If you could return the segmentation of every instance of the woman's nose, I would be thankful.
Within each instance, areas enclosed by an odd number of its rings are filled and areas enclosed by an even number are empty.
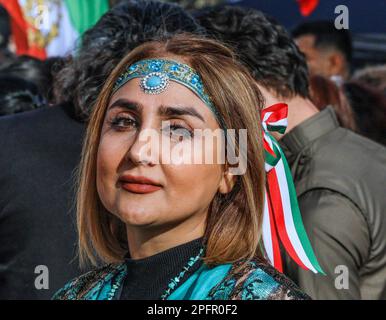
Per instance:
[[[159,159],[160,151],[159,152],[160,144],[160,136],[159,131],[153,128],[143,128],[137,134],[133,143],[129,149],[126,156],[128,160],[136,164],[143,165],[148,165],[153,166],[159,163]]]

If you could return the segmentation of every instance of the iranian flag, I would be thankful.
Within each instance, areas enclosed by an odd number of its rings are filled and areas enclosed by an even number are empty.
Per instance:
[[[40,59],[44,59],[51,56],[61,56],[69,54],[74,50],[81,39],[82,34],[96,23],[99,19],[109,8],[108,0],[0,0],[0,4],[7,10],[11,18],[11,23],[14,45],[15,43],[17,55],[29,55]]]

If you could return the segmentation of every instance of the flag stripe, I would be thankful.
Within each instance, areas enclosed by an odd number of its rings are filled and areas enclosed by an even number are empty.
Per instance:
[[[287,179],[291,205],[292,219],[294,226],[296,230],[295,234],[299,240],[301,249],[306,253],[307,259],[312,266],[311,270],[316,273],[318,272],[324,274],[323,270],[319,264],[315,255],[303,224],[301,215],[297,204],[297,200],[295,188],[293,183],[291,174],[285,159],[284,155],[282,154],[282,158],[283,164],[282,168],[283,172]],[[281,153],[283,152],[280,150]]]
[[[274,215],[271,202],[269,198],[268,204],[269,216],[271,228],[271,234],[273,251],[274,265],[278,271],[283,272],[283,266],[282,262],[280,249],[278,236],[276,228],[276,225],[274,221]]]
[[[82,34],[96,23],[103,14],[108,11],[109,7],[108,0],[94,0],[90,1],[69,0],[65,0],[64,3],[66,10],[68,10],[69,17],[73,28],[77,31],[78,34]]]
[[[263,213],[262,234],[263,241],[266,254],[271,263],[274,265],[273,244],[271,231],[271,227],[269,211],[268,204],[268,196],[266,190],[265,192],[264,209]]]
[[[265,191],[264,213],[263,220],[263,241],[266,253],[271,263],[275,268],[281,272],[283,272],[283,267],[280,250],[279,241],[276,228],[275,227],[274,218],[271,203],[270,205],[270,200],[268,196],[267,191]]]
[[[275,167],[275,168],[270,171],[267,176],[270,190],[269,191],[273,209],[275,214],[275,220],[280,238],[285,248],[293,260],[304,269],[307,269],[307,266],[303,263],[303,259],[299,257],[295,247],[297,248],[296,244],[293,245],[293,240],[290,234],[293,230],[288,230],[289,225],[284,211],[286,206],[290,204],[285,194],[281,194],[280,184],[284,182],[280,178],[280,172],[276,173],[276,171],[281,162],[281,160]]]
[[[283,201],[284,213],[283,211],[284,225],[285,225],[284,229],[290,241],[293,246],[296,253],[296,257],[302,262],[299,265],[305,269],[310,269],[315,271],[305,252],[303,248],[300,240],[298,236],[294,221],[293,220],[291,202],[289,193],[287,187],[284,187],[280,184],[285,183],[287,184],[286,177],[282,160],[281,160],[276,167],[279,187],[281,195]]]
[[[2,5],[8,13],[11,19],[11,24],[12,34],[16,48],[16,53],[19,55],[24,55],[28,54],[29,47],[28,46],[28,38],[27,34],[28,24],[24,18],[22,10],[17,0],[0,0],[0,5]]]

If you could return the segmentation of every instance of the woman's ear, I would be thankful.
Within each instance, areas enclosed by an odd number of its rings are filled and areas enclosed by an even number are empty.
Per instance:
[[[237,177],[228,171],[229,170],[224,171],[224,172],[220,182],[218,191],[222,194],[226,194],[230,192],[233,188],[236,182]]]

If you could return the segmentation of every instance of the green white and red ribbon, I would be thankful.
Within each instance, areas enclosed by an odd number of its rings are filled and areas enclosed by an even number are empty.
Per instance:
[[[287,124],[288,106],[282,102],[262,110],[261,115],[263,130],[263,137],[265,157],[265,169],[267,174],[263,222],[263,241],[265,250],[268,258],[276,269],[283,271],[279,239],[285,249],[289,255],[298,265],[304,269],[313,271],[315,273],[324,273],[316,258],[305,230],[298,205],[296,193],[289,167],[284,155],[278,143],[269,132],[278,132],[282,134],[286,131]]]

